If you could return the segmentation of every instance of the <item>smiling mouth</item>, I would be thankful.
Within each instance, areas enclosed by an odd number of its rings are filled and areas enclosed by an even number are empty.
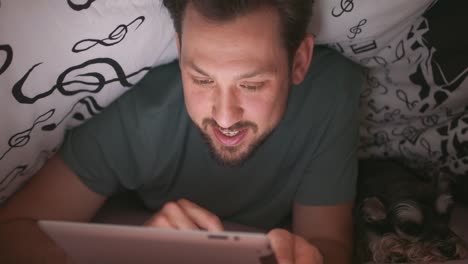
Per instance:
[[[213,131],[215,136],[219,143],[220,143],[225,146],[232,147],[239,145],[241,142],[245,137],[247,135],[248,129],[246,128],[235,130],[226,129],[218,127],[213,127]]]

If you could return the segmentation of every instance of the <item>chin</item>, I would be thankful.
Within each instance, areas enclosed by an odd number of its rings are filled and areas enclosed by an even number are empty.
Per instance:
[[[210,151],[212,158],[218,163],[223,166],[232,167],[237,167],[241,166],[252,157],[258,148],[263,144],[270,134],[271,134],[272,130],[270,130],[262,134],[258,137],[256,137],[249,132],[245,139],[236,146],[226,146],[220,143],[212,133],[207,132],[207,129],[203,129],[199,126],[197,126],[201,135],[202,136]]]
[[[247,149],[242,149],[246,147],[240,146],[233,147],[217,146],[215,147],[211,145],[210,147],[210,151],[212,158],[222,166],[231,167],[237,167],[241,166],[251,157],[253,150]]]

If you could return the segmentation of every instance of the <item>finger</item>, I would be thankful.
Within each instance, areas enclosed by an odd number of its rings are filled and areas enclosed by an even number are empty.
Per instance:
[[[198,226],[203,229],[210,231],[220,232],[224,230],[223,225],[220,219],[216,215],[201,207],[185,199],[180,199],[178,203],[187,216]]]
[[[279,264],[294,264],[294,240],[292,234],[285,230],[281,229],[272,229],[267,235],[270,241],[272,248],[275,253],[276,259]]]
[[[302,237],[296,236],[295,237],[294,247],[295,263],[300,264],[322,264],[323,262],[323,258],[321,254],[318,249],[309,243],[304,239]]]
[[[171,225],[167,218],[164,215],[158,214],[148,220],[144,223],[144,226],[160,228],[171,229],[176,229],[176,227]]]
[[[175,228],[189,230],[187,229],[196,230],[200,229],[198,225],[191,218],[179,204],[175,202],[167,202],[163,207],[160,212],[165,216],[172,226],[175,226]]]

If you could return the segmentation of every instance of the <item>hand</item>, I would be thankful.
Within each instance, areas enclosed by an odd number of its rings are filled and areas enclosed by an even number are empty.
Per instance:
[[[301,237],[293,234],[283,229],[274,229],[268,233],[268,238],[270,239],[271,245],[275,253],[277,260],[279,264],[323,264],[323,258],[321,254],[318,249],[309,243]]]
[[[204,230],[221,232],[224,228],[219,218],[212,213],[185,199],[181,199],[176,202],[169,202],[165,204],[161,210],[145,223],[145,226],[173,229],[192,230]]]

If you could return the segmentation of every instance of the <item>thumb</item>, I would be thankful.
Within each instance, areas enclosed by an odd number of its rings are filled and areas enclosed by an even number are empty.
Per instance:
[[[294,264],[294,239],[293,235],[289,232],[283,229],[272,229],[267,235],[270,241],[271,245],[276,257],[279,264]]]

